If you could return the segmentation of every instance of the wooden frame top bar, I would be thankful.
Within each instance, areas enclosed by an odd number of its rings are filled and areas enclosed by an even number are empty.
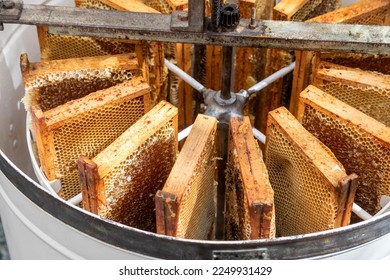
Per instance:
[[[384,124],[367,115],[332,96],[312,85],[309,85],[300,95],[300,102],[297,116],[298,120],[302,120],[304,113],[304,104],[307,104],[317,109],[324,110],[329,114],[337,116],[344,122],[355,124],[360,129],[368,133],[374,137],[385,146],[390,147],[390,128]]]

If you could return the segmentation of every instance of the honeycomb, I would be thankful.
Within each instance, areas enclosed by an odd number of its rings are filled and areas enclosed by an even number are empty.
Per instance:
[[[27,109],[32,106],[37,106],[44,112],[45,112],[72,100],[84,97],[90,93],[113,86],[127,80],[142,76],[142,72],[139,68],[137,61],[134,54],[127,54],[112,56],[105,56],[90,58],[70,59],[47,62],[42,62],[30,63],[26,54],[22,54],[21,59],[21,66],[25,89],[25,95],[23,99]]]
[[[60,179],[63,188],[59,194],[63,199],[68,199],[76,195],[80,192],[75,163],[80,154],[80,150],[87,154],[94,155],[108,144],[134,120],[123,119],[111,133],[107,131],[113,119],[109,117],[122,119],[123,114],[139,118],[149,106],[149,91],[145,91],[146,96],[134,98],[133,92],[125,89],[121,90],[119,83],[131,79],[136,83],[140,83],[141,71],[135,58],[132,54],[86,58],[30,63],[26,54],[22,54],[21,59],[22,74],[25,86],[25,94],[23,101],[27,110],[31,111],[33,120],[33,130],[38,142],[39,159],[45,174],[49,180]],[[115,103],[115,97],[110,95],[115,89],[99,93],[94,92],[113,86],[118,84],[118,100],[125,102],[121,109],[114,109],[120,105]],[[111,106],[114,111],[100,112],[99,102],[107,103],[107,108]],[[98,127],[98,119],[105,123],[106,127]],[[99,136],[94,132],[102,130]],[[93,114],[99,111],[99,117]],[[131,82],[127,86],[133,86]],[[96,103],[98,98],[102,100]],[[130,110],[125,113],[122,110]],[[88,128],[82,128],[84,124]]]
[[[103,9],[108,10],[113,9],[108,5],[99,0],[75,0],[75,7],[86,8]]]
[[[47,33],[46,38],[41,40],[41,59],[45,61],[72,58],[87,57],[133,52],[135,51],[135,46],[136,45],[124,42],[101,38],[96,38],[81,36],[72,36],[52,34]],[[37,31],[43,34],[44,31]]]
[[[341,5],[341,0],[308,0],[293,16],[292,14],[291,20],[294,21],[305,21],[315,16],[327,13],[336,9],[340,7]]]
[[[390,195],[390,128],[328,94],[310,85],[305,91],[301,93],[301,99],[299,107],[299,118],[305,128],[331,149],[336,156],[343,164],[347,171],[356,173],[360,177],[356,194],[355,201],[358,205],[368,212],[373,215],[381,209],[380,200],[380,195]]]
[[[110,133],[103,131],[99,140],[106,139],[101,143],[90,141],[93,127],[97,128],[97,121],[92,114],[88,118],[96,125],[83,129],[77,125],[72,126],[69,122],[72,118],[75,122],[81,121],[73,119],[77,115],[82,114],[83,110],[92,109],[95,103],[88,104],[91,108],[86,105],[84,109],[76,106],[86,100],[95,100],[87,95],[129,79],[136,79],[142,75],[137,62],[132,54],[128,54],[115,56],[51,61],[30,63],[26,54],[22,54],[21,59],[22,74],[25,86],[25,94],[23,101],[27,110],[31,111],[34,122],[32,127],[38,142],[39,159],[43,170],[49,180],[60,179],[63,188],[59,194],[63,199],[69,199],[80,192],[77,174],[75,170],[75,161],[80,155],[70,143],[74,144],[78,141],[86,141],[80,149],[90,154],[103,145],[108,145],[115,135],[115,129]],[[132,101],[126,100],[130,102],[122,109],[129,110],[136,110],[130,115],[136,115],[140,106],[145,110],[149,101],[137,105]],[[105,98],[103,93],[101,98],[107,102],[112,99],[107,92]],[[103,118],[105,123],[111,120],[108,111]],[[121,123],[116,129],[123,131],[125,123]],[[66,111],[66,108],[78,108],[78,111]],[[130,92],[125,92],[129,99],[133,98]],[[69,129],[73,134],[66,134]]]
[[[390,81],[389,76],[360,70],[360,69],[349,68],[327,63],[320,63],[314,75],[314,79],[313,84],[329,94],[330,94],[343,102],[361,111],[367,115],[383,123],[388,126],[390,126],[390,114],[385,113],[390,111]]]
[[[273,196],[274,196],[268,177],[268,173],[262,158],[262,154],[253,136],[249,118],[245,117],[243,121],[235,118],[230,120],[229,146],[226,173],[226,203],[225,226],[225,239],[230,240],[242,240],[271,238],[275,237],[275,216]]]
[[[151,7],[155,9],[164,14],[170,14],[174,11],[173,7],[170,6],[167,0],[142,0],[142,2]]]
[[[338,222],[339,215],[343,215],[344,206],[340,205],[339,196],[340,190],[339,183],[346,175],[344,168],[329,149],[306,130],[302,126],[287,109],[281,107],[269,113],[266,142],[265,161],[269,174],[269,179],[274,192],[277,234],[281,236],[288,236],[328,230],[340,226]]]
[[[92,93],[82,98],[67,103],[45,112],[43,117],[45,123],[42,127],[38,119],[35,134],[39,133],[42,140],[42,147],[40,153],[41,165],[46,166],[45,173],[49,180],[59,179],[62,187],[59,194],[65,200],[69,199],[80,193],[80,187],[77,169],[77,159],[82,155],[92,157],[105,148],[146,112],[149,107],[149,87],[144,83],[135,84],[131,81],[127,81],[122,84],[103,90]],[[39,110],[32,108],[34,115],[39,116]],[[44,149],[45,145],[50,146],[50,152]],[[51,173],[55,178],[50,178]]]
[[[273,16],[275,20],[301,21],[305,21],[306,20],[329,12],[339,8],[341,5],[341,0],[294,0],[285,0],[281,1],[274,7]]]
[[[384,0],[363,0],[337,10],[309,20],[307,21],[316,22],[341,23],[350,24],[377,25],[386,25],[386,17],[389,13],[390,5],[388,1]]]
[[[103,38],[97,38],[82,36],[70,36],[53,34],[49,34],[46,25],[37,27],[39,40],[41,51],[41,59],[45,61],[72,58],[99,56],[111,54],[117,54],[133,52],[135,51],[134,43],[127,42],[123,40],[115,40]],[[86,8],[91,8],[109,10],[113,8],[97,0],[75,0],[75,7]]]
[[[156,232],[156,224],[154,196],[157,190],[161,190],[175,162],[177,150],[177,109],[166,102],[161,102],[139,120],[92,160],[98,167],[98,174],[99,182],[95,185],[97,194],[98,214],[102,217],[144,230]]]
[[[215,201],[216,197],[216,184],[215,180],[216,162],[216,151],[215,147],[217,123],[215,118],[199,114],[195,121],[192,129],[167,180],[162,191],[156,194],[156,213],[158,233],[184,238],[202,240],[211,239],[212,235],[216,209]]]
[[[127,42],[123,40],[117,40],[102,38],[97,38],[82,36],[70,36],[53,34],[49,34],[46,26],[39,26],[38,28],[39,40],[41,48],[41,59],[45,61],[50,60],[84,57],[99,56],[111,54],[117,54],[133,52],[135,51],[135,47],[134,42]],[[98,0],[75,0],[75,7],[88,8],[111,10],[112,8]]]
[[[353,68],[358,68],[362,70],[372,71],[379,72],[386,75],[390,75],[390,55],[382,54],[381,55],[375,54],[367,54],[345,53],[316,53],[316,59],[319,61],[323,61],[348,67]]]
[[[383,10],[376,13],[372,13],[367,15],[366,17],[357,19],[357,20],[346,21],[345,23],[355,24],[370,25],[383,25],[386,20],[386,16],[388,15],[389,11],[390,10]]]

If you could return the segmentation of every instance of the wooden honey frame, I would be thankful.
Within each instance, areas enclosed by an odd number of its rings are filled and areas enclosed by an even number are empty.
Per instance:
[[[93,213],[100,215],[109,205],[106,194],[105,178],[110,175],[114,168],[122,164],[129,156],[133,154],[151,137],[167,124],[172,121],[173,134],[174,136],[174,145],[171,157],[170,163],[167,162],[167,169],[171,169],[175,161],[178,148],[177,131],[178,127],[177,112],[177,108],[165,101],[162,101],[152,109],[128,129],[104,150],[92,159],[83,156],[78,159],[78,167],[83,198],[83,205],[84,209]],[[157,175],[153,187],[155,192],[160,189],[161,190],[167,178],[161,182],[156,180],[160,180]],[[152,206],[146,215],[151,216],[155,216]],[[131,203],[130,198],[126,196],[125,203]],[[118,185],[117,188],[124,188],[128,186]],[[132,181],[128,181],[127,184],[132,184]]]
[[[310,84],[300,95],[300,102],[297,117],[298,121],[302,121],[304,114],[304,110],[305,104],[307,104],[314,108],[325,110],[329,114],[336,115],[343,119],[344,122],[354,124],[364,131],[376,137],[380,142],[390,146],[390,129],[378,121],[368,116],[356,109],[340,101],[336,98],[326,93],[320,89]],[[365,118],[364,123],[360,120]],[[315,96],[311,93],[317,94]]]
[[[273,20],[291,21],[293,16],[308,2],[311,0],[298,0],[292,1],[286,0],[282,0],[276,5],[275,6],[273,10]]]
[[[352,88],[359,89],[369,94],[369,98],[373,97],[375,99],[365,99],[363,107],[355,106],[352,104],[348,104],[360,110],[381,122],[382,122],[389,126],[389,119],[384,111],[379,114],[375,113],[370,110],[365,110],[365,106],[376,106],[378,97],[382,96],[382,105],[384,105],[383,110],[386,104],[389,108],[390,100],[390,77],[377,72],[366,71],[356,68],[345,67],[343,66],[327,62],[320,62],[314,68],[312,85],[313,85],[325,91],[326,84],[330,82],[334,82],[344,86],[349,86]],[[348,98],[354,98],[353,94],[360,94],[351,92],[351,94]],[[344,103],[349,103],[346,99]],[[357,97],[361,99],[363,97]]]
[[[114,56],[109,56],[60,60],[47,62],[38,62],[30,63],[26,54],[21,55],[21,65],[22,75],[26,88],[26,94],[23,101],[31,116],[31,125],[36,141],[38,153],[42,170],[49,181],[58,179],[57,170],[55,166],[56,157],[54,131],[62,127],[71,123],[84,113],[110,104],[114,106],[126,101],[134,99],[142,96],[144,108],[143,114],[150,110],[150,90],[148,85],[143,82],[142,72],[139,68],[137,60],[134,54],[126,54]],[[133,71],[134,75],[131,80],[109,88],[90,93],[83,97],[75,100],[68,100],[68,102],[46,111],[41,108],[35,95],[38,95],[36,85],[31,84],[35,79],[49,75],[53,76],[57,74],[60,76],[64,73],[68,72],[104,70],[110,68],[120,71],[125,70]],[[61,84],[61,79],[55,83]]]
[[[317,110],[338,120],[347,126],[363,135],[369,135],[374,139],[376,143],[388,150],[390,147],[390,128],[384,124],[358,110],[339,100],[331,95],[312,85],[309,85],[302,93],[301,91],[297,115],[297,119],[301,122],[303,121],[305,113],[305,108],[307,105]],[[380,186],[378,192],[382,192],[383,195],[390,195],[389,191],[384,191],[385,186]],[[388,169],[381,171],[383,172],[390,173],[390,166],[384,167]],[[359,181],[359,185],[358,192],[363,187]],[[376,207],[378,209],[380,208],[378,199]],[[365,186],[371,188],[375,188],[375,186]],[[335,152],[336,155],[342,160]]]
[[[130,92],[123,92],[121,97],[118,91],[116,91],[116,96],[111,96],[112,88],[96,92],[85,97],[79,102],[72,103],[72,105],[66,106],[60,106],[52,110],[43,113],[36,105],[31,108],[31,116],[36,138],[41,167],[49,181],[56,179],[56,173],[54,165],[54,158],[55,158],[53,145],[54,139],[53,130],[54,130],[71,122],[78,117],[78,114],[91,110],[99,106],[104,106],[108,104],[122,103],[131,96],[131,100],[143,95],[145,102],[145,114],[149,109],[149,86],[145,83],[140,83],[134,87],[134,90]],[[134,81],[130,81],[120,86],[132,84],[134,85]],[[87,104],[86,107],[82,105]]]
[[[157,233],[177,237],[178,235],[178,223],[181,218],[181,206],[184,197],[194,183],[194,173],[198,176],[205,176],[208,174],[198,172],[206,172],[207,167],[203,166],[209,164],[216,169],[216,154],[217,120],[213,117],[199,114],[196,119],[189,135],[162,190],[158,191],[155,196],[156,210]],[[209,199],[213,201],[216,194],[216,190],[214,183],[216,172],[214,172],[210,185],[206,185],[202,186],[202,190]],[[212,231],[213,223],[209,223],[209,228],[204,229],[205,235],[192,237],[195,239],[207,239]],[[202,205],[202,213],[194,213],[197,215],[201,215],[206,212],[215,212],[215,205]],[[195,207],[199,206],[200,200],[195,200]],[[190,227],[198,227],[206,225],[195,225],[191,224]],[[211,152],[210,150],[210,140],[212,144]],[[202,195],[196,196],[198,198]]]
[[[248,48],[236,47],[235,58],[234,85],[234,92],[238,92],[243,89],[245,90],[257,83],[266,78],[265,70],[267,61],[267,48]],[[270,20],[272,17],[272,10],[274,6],[274,0],[241,0],[238,2],[241,18],[251,18],[252,8],[256,8],[256,14],[255,16],[256,20]],[[257,126],[256,119],[257,115],[262,111],[262,101],[263,95],[252,95],[244,108],[243,113],[249,116],[252,124]]]
[[[188,0],[166,0],[170,6],[173,10],[183,10],[188,8]]]
[[[245,205],[238,206],[248,209],[248,221],[250,228],[250,234],[249,239],[267,239],[275,237],[274,212],[274,193],[268,180],[267,171],[261,157],[261,153],[252,132],[252,127],[248,116],[242,119],[234,118],[230,119],[229,140],[228,165],[233,165],[235,160],[231,157],[237,157],[237,166],[232,166],[232,168],[237,168],[239,173],[240,180],[232,178],[233,181],[240,181],[243,189]],[[227,224],[228,222],[229,212],[227,212],[225,218]],[[228,189],[225,197],[229,196]],[[236,215],[239,213],[231,213],[231,215]],[[230,209],[229,204],[225,208]],[[239,228],[245,226],[240,224]],[[227,204],[230,202],[227,198]],[[241,230],[246,230],[246,227]]]
[[[384,19],[383,25],[390,25],[390,2],[386,0],[363,0],[345,7],[314,18],[307,21],[308,22],[329,23],[358,24],[362,21],[368,18],[373,14],[387,11],[387,15]],[[289,110],[295,115],[297,114],[297,110],[299,99],[299,93],[303,91],[311,82],[311,77],[313,69],[313,58],[316,56],[320,56],[320,52],[306,51],[295,51],[296,61],[296,66],[294,72],[293,84],[292,88],[290,105]]]
[[[194,99],[193,94],[195,94],[193,88],[187,83],[179,77],[174,77],[178,79],[177,80],[178,85],[177,98],[177,106],[179,110],[179,129],[183,129],[193,124],[194,118],[193,105]],[[176,65],[188,74],[192,76],[192,67],[191,63],[192,49],[192,45],[190,44],[177,43],[174,45],[175,53]]]
[[[331,81],[342,82],[348,85],[358,86],[363,88],[372,87],[376,87],[380,89],[389,89],[390,85],[389,77],[380,73],[366,71],[356,68],[352,68],[327,62],[321,61],[315,66],[315,71],[313,74],[313,83],[320,86],[326,81]]]
[[[334,223],[335,228],[348,225],[350,222],[350,216],[352,212],[352,206],[357,186],[358,175],[354,174],[347,175],[343,169],[342,165],[336,158],[330,150],[304,128],[286,108],[281,107],[270,112],[268,120],[266,150],[266,163],[268,169],[269,152],[268,150],[270,138],[268,136],[273,126],[277,128],[284,138],[289,140],[290,145],[300,153],[305,159],[307,164],[311,166],[313,171],[312,173],[320,178],[326,189],[332,191],[337,200],[337,211]],[[275,185],[273,185],[275,194],[279,191]],[[279,216],[284,214],[278,212]],[[275,225],[278,227],[278,223]]]
[[[143,3],[142,1],[138,0],[130,0],[132,1],[124,0],[99,0],[99,1],[108,6],[116,10],[124,11],[137,12],[154,13],[158,13],[156,10]],[[75,4],[76,7],[80,6],[80,3],[86,2],[83,0],[74,0]]]
[[[67,59],[50,61],[30,62],[27,54],[22,54],[20,58],[20,66],[23,80],[25,85],[26,93],[23,100],[28,111],[33,106],[37,107],[37,110],[44,110],[38,106],[36,86],[31,83],[33,81],[41,76],[52,76],[56,75],[59,77],[65,73],[81,71],[87,71],[104,70],[110,68],[118,72],[121,71],[131,71],[134,76],[133,78],[140,78],[145,81],[144,74],[134,53],[126,53],[128,54],[111,55],[91,57]],[[50,81],[52,83],[61,81],[61,77],[56,81]],[[104,78],[109,78],[108,76]]]

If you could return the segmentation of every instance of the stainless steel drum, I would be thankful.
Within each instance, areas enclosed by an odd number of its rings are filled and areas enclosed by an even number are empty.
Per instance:
[[[56,198],[37,183],[28,154],[25,136],[26,111],[20,101],[24,93],[18,61],[21,53],[26,52],[32,61],[39,59],[39,52],[35,27],[7,25],[0,37],[0,123],[0,212],[11,258],[16,259],[137,259],[152,258],[175,259],[300,259],[304,258],[359,259],[377,259],[390,258],[390,212],[357,224],[324,232],[289,237],[277,238],[273,240],[239,241],[232,242],[222,241],[203,241],[187,240],[163,236],[135,229],[101,218]],[[27,2],[39,3],[44,2],[39,0],[26,1]],[[52,0],[51,4],[59,4]]]

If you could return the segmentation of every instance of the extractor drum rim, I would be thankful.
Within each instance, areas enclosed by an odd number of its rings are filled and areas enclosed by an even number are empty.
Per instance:
[[[306,258],[313,258],[326,255],[338,254],[371,242],[390,233],[390,212],[378,217],[345,227],[322,232],[295,236],[278,238],[271,240],[231,241],[203,241],[174,238],[143,231],[106,220],[60,200],[45,190],[20,170],[0,150],[0,169],[13,185],[29,199],[44,211],[77,230],[87,235],[119,248],[155,258],[170,259],[206,259],[232,257],[245,258],[297,259]]]

